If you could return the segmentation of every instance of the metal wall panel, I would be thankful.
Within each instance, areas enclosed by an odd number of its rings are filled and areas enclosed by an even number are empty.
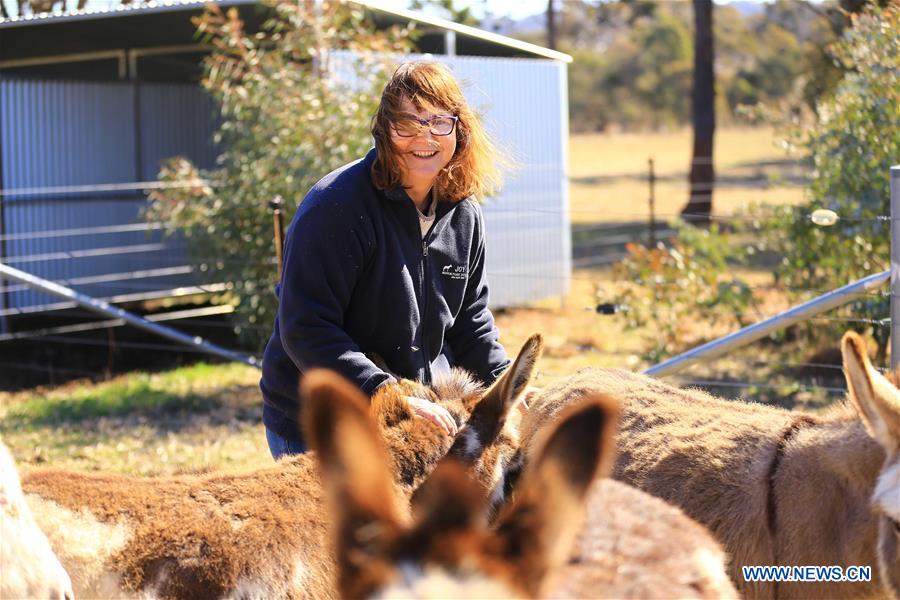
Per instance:
[[[162,161],[177,156],[188,156],[199,168],[208,169],[215,165],[216,151],[212,140],[217,121],[215,115],[216,103],[199,86],[186,84],[152,83],[141,83],[139,87],[140,92],[141,152],[141,165],[140,180],[156,180]]]
[[[212,98],[197,85],[162,83],[141,83],[139,108],[141,125],[140,144],[141,167],[139,175],[143,180],[152,181],[157,179],[162,164],[168,159],[178,156],[188,157],[198,168],[209,169],[215,166],[217,151],[212,139],[216,129],[217,121],[214,114],[216,105]],[[194,263],[189,257],[184,240],[180,236],[163,239],[157,232],[150,239],[166,242],[166,247],[147,256],[145,269],[170,269]],[[197,278],[189,274],[173,275],[152,277],[156,289],[197,284]],[[140,204],[141,209],[146,205],[143,198]]]
[[[4,80],[0,82],[0,131],[2,141],[6,262],[13,266],[54,281],[68,283],[85,294],[103,297],[152,291],[193,284],[195,278],[185,271],[187,260],[182,240],[162,240],[158,232],[137,231],[97,232],[104,227],[139,223],[147,200],[139,189],[115,189],[117,183],[130,188],[137,182],[155,179],[161,159],[180,153],[207,167],[215,161],[210,141],[213,129],[210,101],[197,86],[173,84],[147,84]],[[6,287],[9,308],[22,308],[56,302],[54,298],[12,284]],[[48,235],[59,230],[73,230],[69,235]]]
[[[487,235],[486,260],[491,292],[491,305],[497,308],[567,294],[571,273],[571,244],[568,205],[567,157],[568,125],[565,64],[546,60],[434,56],[450,67],[460,82],[468,101],[482,117],[486,126],[497,142],[518,164],[517,168],[506,174],[504,186],[498,195],[487,200],[484,206]]]

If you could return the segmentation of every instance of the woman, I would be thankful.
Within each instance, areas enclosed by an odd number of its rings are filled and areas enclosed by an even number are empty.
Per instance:
[[[298,421],[298,380],[304,370],[321,366],[339,372],[370,396],[394,378],[366,356],[377,353],[397,375],[430,383],[435,374],[460,365],[489,385],[509,364],[488,306],[488,291],[484,270],[484,223],[477,201],[500,181],[493,159],[496,153],[477,117],[468,106],[450,70],[437,62],[410,62],[397,69],[385,87],[371,130],[376,146],[363,158],[328,174],[311,189],[299,207],[286,237],[283,279],[277,291],[280,304],[272,336],[265,350],[261,384],[264,400],[263,419],[273,457],[305,451]],[[425,399],[409,398],[413,411],[455,435],[456,427],[448,412]]]

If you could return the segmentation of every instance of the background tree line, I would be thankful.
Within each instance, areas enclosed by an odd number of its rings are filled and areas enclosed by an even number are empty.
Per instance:
[[[568,0],[553,3],[555,32],[533,31],[514,36],[543,45],[553,36],[557,48],[574,56],[569,72],[570,126],[572,132],[603,131],[609,129],[657,129],[681,126],[690,122],[694,23],[691,2],[658,2],[643,0],[597,1]],[[865,0],[842,0],[815,4],[801,0],[778,0],[749,15],[732,5],[716,5],[714,21],[716,97],[717,120],[721,123],[759,121],[761,107],[776,107],[780,113],[814,112],[819,99],[833,90],[845,71],[829,50],[850,23],[850,15],[859,12],[866,4]]]

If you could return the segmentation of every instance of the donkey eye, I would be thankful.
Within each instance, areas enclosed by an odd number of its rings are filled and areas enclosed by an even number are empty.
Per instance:
[[[889,516],[882,514],[882,515],[887,521],[890,527],[896,535],[900,536],[900,521]]]

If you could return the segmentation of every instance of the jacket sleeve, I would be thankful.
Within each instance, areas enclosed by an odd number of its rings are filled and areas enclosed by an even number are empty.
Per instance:
[[[488,307],[489,293],[485,270],[485,248],[483,219],[480,208],[475,204],[477,217],[476,228],[472,241],[473,248],[470,256],[469,275],[462,307],[447,335],[447,340],[450,345],[457,365],[470,371],[485,383],[490,384],[509,366],[510,362],[503,347],[498,341],[499,335],[493,316]]]
[[[344,315],[359,277],[365,267],[367,255],[375,245],[371,233],[364,230],[368,219],[353,215],[351,207],[328,197],[335,191],[314,190],[305,199],[295,217],[287,235],[278,313],[281,341],[285,350],[300,372],[318,367],[331,369],[341,374],[369,395],[392,377],[374,364],[361,350],[344,329]]]

